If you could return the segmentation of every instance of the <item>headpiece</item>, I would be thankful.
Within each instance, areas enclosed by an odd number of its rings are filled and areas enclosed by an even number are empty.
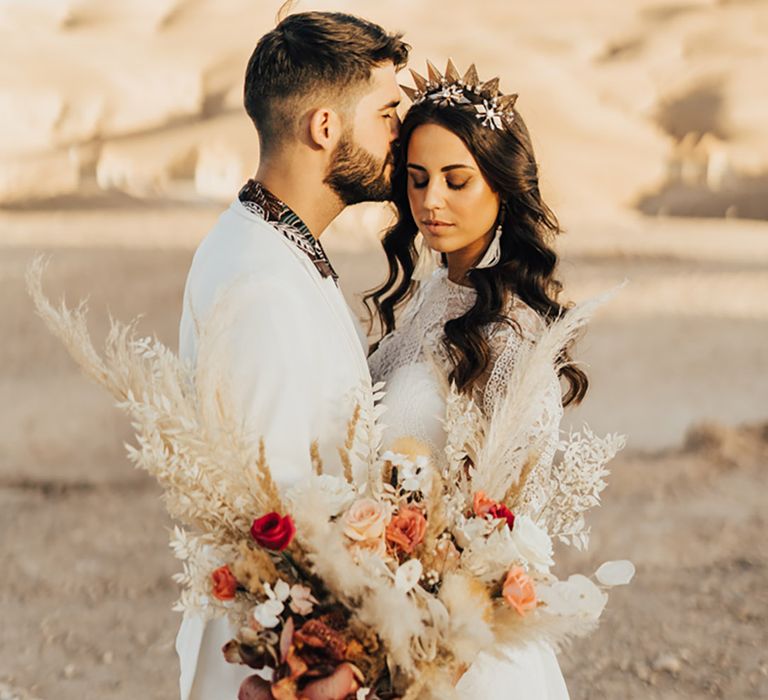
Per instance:
[[[426,100],[432,101],[443,107],[467,105],[472,105],[476,112],[476,117],[481,120],[482,125],[494,129],[501,129],[504,124],[510,125],[513,120],[515,113],[513,108],[518,98],[517,94],[504,95],[499,89],[499,79],[495,78],[481,83],[473,63],[462,77],[449,58],[445,74],[441,74],[430,61],[427,61],[427,78],[410,69],[416,88],[400,85],[415,106]]]

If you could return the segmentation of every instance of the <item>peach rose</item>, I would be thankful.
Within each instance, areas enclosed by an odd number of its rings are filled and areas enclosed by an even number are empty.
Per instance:
[[[358,541],[350,543],[350,551],[354,553],[366,553],[384,558],[387,554],[386,543],[383,536],[374,539]]]
[[[383,534],[389,517],[389,509],[388,505],[370,498],[363,498],[354,502],[343,516],[343,532],[349,538],[357,542],[379,539]]]
[[[417,545],[423,541],[425,536],[427,523],[425,517],[419,509],[413,506],[403,506],[393,517],[386,529],[386,539],[396,547],[407,554],[411,554]]]
[[[535,589],[531,579],[520,566],[514,566],[508,573],[503,585],[502,594],[506,602],[522,616],[528,612],[535,609],[537,605],[537,601]]]
[[[477,517],[485,517],[496,504],[494,500],[486,496],[486,494],[482,491],[476,491],[473,502],[473,508],[474,512]]]

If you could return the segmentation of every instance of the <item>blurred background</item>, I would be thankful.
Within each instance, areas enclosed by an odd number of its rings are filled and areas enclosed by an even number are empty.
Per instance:
[[[604,504],[593,517],[593,547],[588,553],[562,552],[564,564],[589,572],[604,559],[631,557],[639,571],[631,588],[615,591],[598,633],[560,654],[572,698],[768,698],[767,483],[768,433],[768,89],[768,2],[764,0],[564,0],[459,2],[341,0],[298,3],[297,8],[349,11],[403,32],[413,47],[411,66],[422,73],[426,57],[442,68],[450,55],[462,70],[473,61],[484,79],[499,75],[503,91],[520,93],[518,105],[535,139],[545,197],[567,230],[558,243],[566,297],[577,302],[626,279],[630,283],[598,317],[576,352],[590,372],[591,390],[583,406],[566,414],[564,429],[587,422],[595,431],[627,433],[629,447],[615,462]],[[153,481],[128,467],[123,448],[131,429],[102,390],[88,383],[34,315],[23,285],[24,268],[37,251],[51,254],[46,286],[51,297],[89,298],[93,336],[103,338],[110,314],[124,320],[143,314],[140,329],[175,348],[184,280],[194,249],[259,161],[256,134],[240,104],[245,64],[259,37],[273,27],[280,2],[258,0],[0,0],[0,699],[173,698],[177,693],[175,586],[169,577],[178,567],[167,547],[167,520]],[[347,210],[323,237],[351,306],[363,315],[360,293],[381,281],[385,266],[377,238],[389,217],[385,206],[363,205]]]

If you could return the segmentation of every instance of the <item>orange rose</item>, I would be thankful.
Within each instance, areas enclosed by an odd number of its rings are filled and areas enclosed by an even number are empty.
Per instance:
[[[416,546],[424,540],[427,525],[426,519],[419,509],[413,506],[404,506],[397,512],[388,525],[386,531],[386,539],[396,547],[407,554],[411,554]]]
[[[482,491],[477,491],[474,497],[473,506],[474,513],[478,517],[485,517],[496,504],[494,500],[486,496],[486,494]]]
[[[532,581],[521,566],[515,566],[508,573],[503,585],[502,594],[506,602],[512,607],[522,616],[528,612],[536,608],[537,604],[536,592]]]
[[[225,565],[212,572],[211,577],[213,586],[212,595],[216,598],[223,601],[234,599],[238,583],[227,565]]]

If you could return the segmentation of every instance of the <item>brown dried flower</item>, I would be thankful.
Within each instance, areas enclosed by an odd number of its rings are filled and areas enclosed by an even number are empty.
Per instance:
[[[260,549],[251,548],[246,541],[241,541],[238,545],[239,556],[230,566],[230,570],[239,583],[251,593],[257,595],[263,593],[263,582],[272,584],[277,580],[278,576],[277,570],[268,553]]]

